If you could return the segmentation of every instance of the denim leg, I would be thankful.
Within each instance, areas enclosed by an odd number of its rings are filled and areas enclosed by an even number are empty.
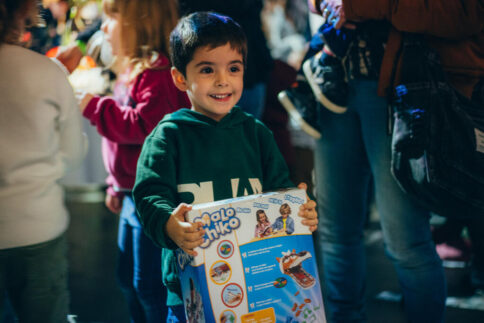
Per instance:
[[[315,153],[316,184],[319,220],[319,227],[315,236],[317,257],[325,298],[325,304],[329,322],[365,322],[364,302],[366,266],[363,239],[363,231],[367,209],[367,194],[371,176],[361,137],[361,131],[359,118],[355,111],[350,110],[343,114],[336,114],[326,109],[321,109],[321,121],[322,137],[317,143]]]
[[[267,84],[265,83],[256,83],[253,87],[244,89],[241,98],[237,104],[244,111],[251,114],[255,117],[260,120],[264,111],[266,94]]]
[[[162,281],[161,249],[156,246],[144,233],[142,228],[134,227],[133,232],[134,274],[133,281],[134,286],[139,301],[143,308],[147,323],[157,323],[166,321],[167,313],[168,309],[166,303],[166,288]]]
[[[133,239],[132,227],[129,223],[127,219],[120,215],[118,230],[118,245],[119,251],[117,269],[117,273],[118,283],[127,301],[130,314],[131,322],[136,323],[146,322],[142,307],[137,297],[133,284],[134,269],[133,252],[133,247],[132,243]]]
[[[387,105],[386,100],[376,95],[377,81],[356,80],[349,83],[349,108],[347,114],[337,115],[323,109],[321,116],[322,139],[317,143],[316,156],[317,187],[320,219],[319,231],[316,237],[317,247],[322,255],[323,269],[327,295],[326,303],[331,322],[364,322],[364,282],[365,278],[364,247],[362,243],[363,225],[365,219],[369,177],[373,174],[376,201],[381,221],[386,251],[395,266],[403,293],[406,313],[410,322],[442,322],[445,302],[445,279],[442,267],[431,238],[428,213],[420,208],[407,198],[392,178],[390,172],[390,137],[387,130]]]
[[[385,245],[385,251],[395,266],[404,299],[404,307],[410,322],[443,322],[445,306],[446,288],[445,277],[441,262],[436,252],[431,233],[429,221],[430,215],[428,211],[422,208],[404,194],[390,173],[391,157],[391,136],[387,134],[387,118],[388,114],[386,99],[376,96],[377,86],[376,82],[365,80],[356,80],[351,85],[350,104],[358,113],[361,119],[362,135],[374,180],[376,205],[380,218]]]

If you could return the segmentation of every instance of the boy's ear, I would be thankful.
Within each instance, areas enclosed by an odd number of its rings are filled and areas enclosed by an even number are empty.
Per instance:
[[[173,81],[175,85],[180,91],[184,91],[184,93],[187,89],[187,84],[186,80],[184,76],[177,68],[173,67],[171,69],[171,74]]]

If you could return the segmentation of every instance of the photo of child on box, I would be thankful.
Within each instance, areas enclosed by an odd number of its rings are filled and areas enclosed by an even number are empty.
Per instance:
[[[254,236],[257,238],[261,238],[263,237],[270,236],[272,233],[272,228],[271,224],[268,219],[266,214],[265,214],[264,210],[258,210],[256,211],[256,215],[257,223],[255,228],[255,232]]]
[[[280,207],[279,211],[281,215],[281,216],[277,218],[272,227],[275,232],[280,231],[280,232],[284,232],[287,234],[292,234],[294,231],[294,220],[290,217],[291,211],[291,210],[290,206],[286,203],[285,203]]]
[[[277,147],[271,132],[259,121],[235,106],[243,92],[243,78],[247,49],[246,39],[240,26],[230,18],[215,13],[197,12],[181,19],[171,35],[170,41],[173,79],[177,88],[187,93],[192,105],[190,109],[182,109],[166,116],[146,139],[138,162],[135,186],[133,192],[136,208],[145,231],[154,242],[163,248],[163,280],[168,289],[169,314],[173,320],[186,321],[186,315],[174,251],[179,248],[188,256],[197,256],[196,248],[207,242],[209,235],[213,238],[231,232],[231,225],[236,225],[239,220],[234,209],[217,216],[202,217],[196,222],[187,221],[188,212],[198,204],[292,187],[287,167]],[[243,281],[243,275],[231,264],[232,278],[223,285],[217,285],[209,279],[210,283],[221,288],[218,300],[226,299],[228,306],[220,309],[220,313],[231,310],[235,316],[248,311],[246,285],[237,282]],[[306,199],[305,192],[301,190],[304,194],[303,203],[292,206],[299,211],[295,225],[304,227],[308,235],[317,228],[316,202]],[[228,251],[231,259],[241,258],[237,246],[231,250],[231,240],[222,244],[218,241],[211,244],[214,249]],[[197,281],[204,309],[211,305],[206,281]],[[220,321],[220,314],[205,310],[205,322]],[[255,223],[251,222],[251,229],[243,231],[247,234],[247,241],[253,239]],[[189,279],[182,281],[185,296],[190,294]],[[179,261],[180,268],[190,271],[192,267]],[[212,262],[206,266],[209,273]],[[255,221],[252,212],[250,221]],[[235,319],[240,323],[240,316]]]

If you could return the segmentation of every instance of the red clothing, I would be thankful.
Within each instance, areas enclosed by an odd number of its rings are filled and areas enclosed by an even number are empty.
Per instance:
[[[97,129],[102,138],[102,148],[105,167],[109,174],[107,182],[110,187],[108,191],[111,195],[118,190],[131,190],[134,185],[137,161],[145,138],[165,115],[184,107],[190,107],[190,103],[185,93],[178,90],[173,83],[170,71],[169,59],[161,55],[152,68],[146,70],[136,77],[129,86],[128,91],[123,91],[122,86],[116,86],[113,97],[94,97],[88,104],[83,114]]]
[[[473,88],[480,78],[484,77],[484,3],[479,0],[408,0],[404,1],[388,0],[343,0],[344,13],[348,21],[385,20],[391,23],[393,27],[389,36],[380,72],[379,89],[379,95],[385,95],[390,84],[393,66],[400,63],[399,50],[402,45],[401,32],[421,33],[427,35],[429,45],[439,52],[444,70],[446,71],[452,84],[465,95],[470,96]],[[310,0],[317,10],[321,0]],[[397,67],[396,81],[399,74]]]

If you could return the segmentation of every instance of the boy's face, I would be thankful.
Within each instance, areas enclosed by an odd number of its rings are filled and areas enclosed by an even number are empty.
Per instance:
[[[219,122],[223,117],[229,113],[232,108],[240,99],[243,89],[243,78],[244,68],[242,55],[237,51],[231,48],[230,44],[226,44],[212,49],[208,47],[202,47],[197,49],[194,54],[192,59],[186,67],[186,77],[173,67],[172,71],[172,75],[176,86],[182,91],[186,91],[192,104],[192,110],[199,112]]]

